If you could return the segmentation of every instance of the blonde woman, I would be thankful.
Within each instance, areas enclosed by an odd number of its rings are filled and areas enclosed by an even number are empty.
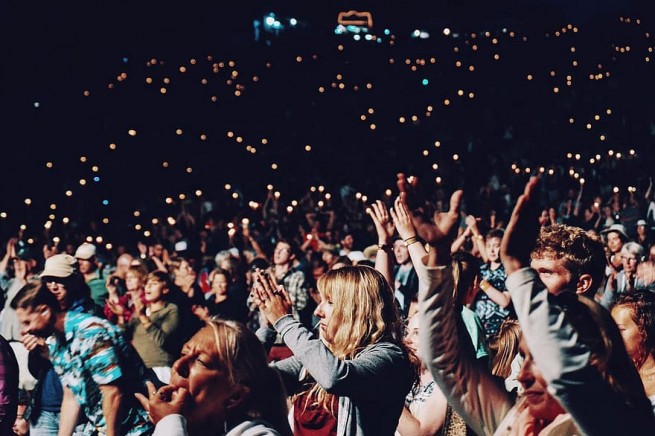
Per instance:
[[[233,436],[255,435],[260,436],[290,436],[291,432],[286,419],[287,411],[284,390],[278,374],[268,365],[266,352],[254,333],[238,321],[220,320],[211,320],[184,345],[181,356],[173,366],[170,384],[155,390],[154,385],[148,383],[149,399],[139,393],[138,399],[156,425],[154,436],[210,435]]]
[[[417,364],[410,360],[410,353],[402,341],[402,326],[391,288],[381,273],[368,266],[345,266],[327,272],[318,279],[317,286],[321,300],[314,314],[320,319],[318,336],[308,330],[291,316],[291,302],[283,287],[278,287],[269,275],[257,273],[254,299],[266,319],[282,337],[294,356],[272,364],[282,375],[293,405],[293,428],[295,436],[317,431],[325,435],[349,436],[354,435],[393,435],[403,409],[405,397],[417,376]]]
[[[510,318],[506,318],[501,324],[497,333],[490,343],[490,349],[493,355],[491,370],[492,374],[503,379],[507,391],[512,393],[521,394],[523,389],[517,378],[523,362],[523,358],[519,351],[519,345],[521,337],[521,330],[517,319]]]

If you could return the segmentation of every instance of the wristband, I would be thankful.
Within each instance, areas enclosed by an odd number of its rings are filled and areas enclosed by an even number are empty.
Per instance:
[[[408,247],[412,244],[418,242],[420,242],[419,241],[418,237],[414,236],[413,236],[409,238],[404,240],[406,247]]]
[[[474,238],[477,240],[482,240],[485,238],[480,234],[476,235],[474,235]]]
[[[378,249],[386,252],[391,251],[391,246],[387,243],[383,243],[385,244],[379,244],[377,245]]]

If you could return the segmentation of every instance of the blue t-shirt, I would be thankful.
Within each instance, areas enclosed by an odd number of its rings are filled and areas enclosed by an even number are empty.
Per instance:
[[[40,382],[41,386],[41,409],[53,413],[60,413],[63,395],[63,389],[58,376],[52,368],[50,368],[44,373],[43,378]]]

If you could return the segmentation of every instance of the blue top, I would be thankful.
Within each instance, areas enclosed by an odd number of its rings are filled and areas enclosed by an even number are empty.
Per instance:
[[[102,400],[101,385],[118,384],[123,390],[122,435],[138,435],[152,433],[152,427],[144,410],[139,406],[134,398],[134,392],[144,392],[145,366],[131,345],[126,342],[120,329],[104,319],[85,313],[69,312],[65,314],[64,333],[48,339],[51,361],[62,383],[71,390],[89,420],[85,429],[92,432],[98,427],[105,427],[105,421],[102,409]]]

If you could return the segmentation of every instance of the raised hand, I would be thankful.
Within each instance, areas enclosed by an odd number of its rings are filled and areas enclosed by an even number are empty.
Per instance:
[[[394,206],[391,210],[391,216],[400,236],[404,241],[417,235],[416,229],[413,223],[408,210],[401,198],[401,196],[397,196],[394,202]]]
[[[474,237],[477,237],[481,234],[478,225],[478,221],[479,221],[476,217],[472,215],[468,215],[465,219],[465,222],[470,231]]]
[[[407,177],[404,173],[398,173],[396,183],[399,190],[401,199],[406,205],[409,210],[414,213],[425,213],[426,201],[420,186],[418,177],[412,176]]]
[[[395,229],[394,223],[391,219],[386,206],[382,201],[378,200],[365,210],[373,221],[377,232],[379,244],[386,244],[393,236]]]
[[[444,252],[449,253],[450,244],[454,238],[460,216],[460,205],[463,194],[463,190],[457,190],[451,195],[449,211],[445,212],[435,211],[431,219],[426,219],[425,214],[426,205],[428,205],[423,199],[418,187],[418,179],[414,177],[406,178],[404,174],[399,173],[397,182],[400,192],[400,196],[402,201],[410,212],[412,221],[420,237],[431,246],[440,248],[447,247]]]
[[[538,235],[540,226],[538,217],[539,211],[536,196],[539,180],[538,175],[530,178],[525,187],[523,194],[518,198],[510,219],[501,242],[500,255],[503,264],[508,275],[519,269],[528,265],[530,254],[533,248]]]
[[[282,285],[277,285],[272,274],[258,269],[253,274],[255,285],[253,288],[253,299],[257,306],[268,322],[272,325],[279,319],[284,316],[292,313],[292,303],[288,294]]]

